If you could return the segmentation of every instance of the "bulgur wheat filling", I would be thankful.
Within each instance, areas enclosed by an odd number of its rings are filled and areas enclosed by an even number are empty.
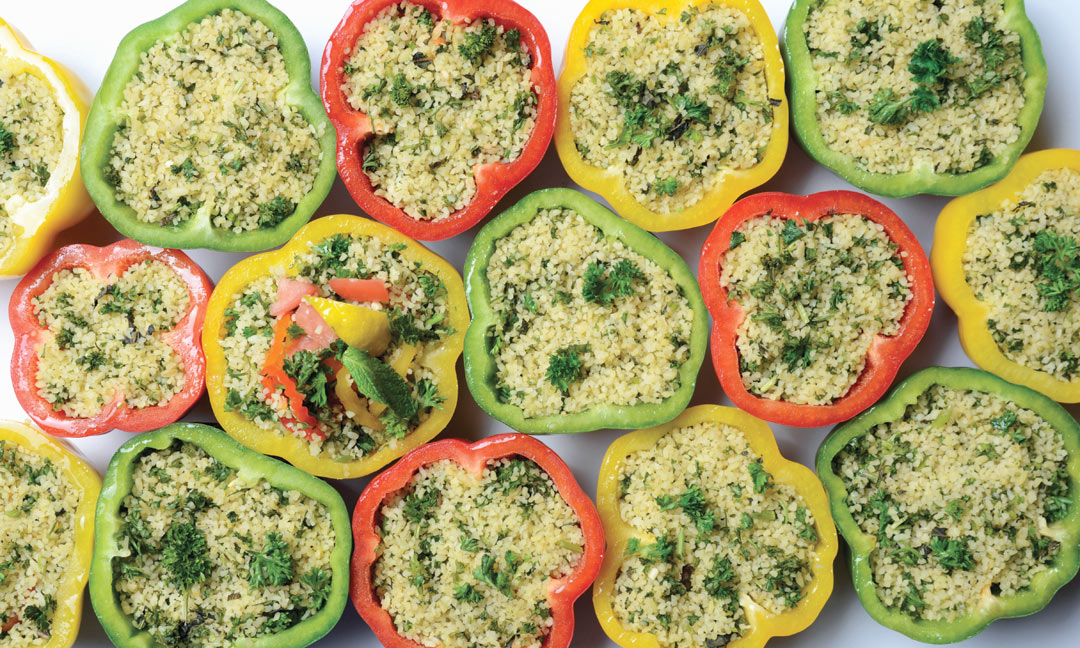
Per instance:
[[[629,192],[652,212],[673,213],[696,204],[719,183],[727,171],[750,168],[759,163],[772,135],[773,110],[783,97],[783,88],[767,87],[762,43],[746,15],[730,6],[711,3],[686,9],[679,16],[659,15],[636,9],[612,9],[604,12],[592,28],[584,51],[590,71],[571,88],[570,119],[576,147],[586,163],[621,174]]]
[[[264,23],[233,9],[223,9],[188,25],[182,32],[158,42],[141,54],[140,67],[124,89],[121,124],[114,136],[104,178],[114,187],[116,199],[133,209],[139,221],[167,226],[180,225],[198,216],[215,226],[236,233],[263,228],[273,228],[294,212],[298,202],[311,190],[322,156],[316,129],[286,98],[290,80],[277,37]]]
[[[427,354],[454,332],[447,324],[449,308],[446,286],[438,276],[400,254],[405,244],[390,244],[373,237],[335,234],[311,246],[307,252],[294,256],[290,263],[248,284],[228,306],[220,341],[226,359],[226,411],[235,411],[273,434],[293,435],[310,440],[310,452],[344,462],[357,460],[384,447],[393,447],[430,416],[433,409],[441,408],[440,377],[432,368]],[[370,403],[371,414],[362,416],[347,410],[336,394],[339,387],[351,390],[353,384],[339,386],[337,376],[342,373],[331,366],[340,361],[346,346],[339,340],[327,347],[294,351],[285,362],[285,372],[294,380],[318,426],[313,430],[301,430],[284,425],[295,416],[285,395],[265,389],[260,375],[271,347],[274,327],[279,318],[269,314],[280,282],[287,279],[313,284],[317,296],[347,302],[328,287],[332,278],[379,279],[389,288],[389,303],[365,302],[360,305],[387,314],[392,342],[378,360],[393,367],[405,381],[418,409],[410,420],[399,419],[394,412]],[[289,329],[289,338],[300,339],[305,332],[294,323]]]
[[[245,478],[192,444],[178,441],[165,450],[147,452],[136,460],[131,491],[121,505],[123,556],[113,560],[114,584],[121,608],[136,628],[150,633],[157,642],[169,646],[220,646],[244,639],[280,633],[320,611],[332,587],[330,562],[336,539],[326,506],[295,491],[274,487],[264,479]]]
[[[964,174],[989,164],[1020,136],[1019,114],[1025,102],[1023,83],[1025,77],[1018,34],[1004,27],[1004,0],[834,0],[812,3],[803,26],[816,75],[816,115],[827,147],[850,157],[867,173],[900,174],[925,164],[938,173]]]
[[[581,412],[597,405],[630,405],[662,402],[680,388],[679,367],[689,359],[693,311],[682,290],[665,270],[567,208],[542,210],[531,220],[516,227],[497,241],[485,273],[497,324],[487,332],[487,347],[496,360],[496,398],[520,408],[526,418]]]
[[[63,147],[63,112],[46,81],[26,70],[21,62],[3,55],[0,50],[0,254],[4,253],[18,233],[11,216],[25,204],[34,202],[45,196],[47,184],[58,161]]]
[[[84,493],[47,459],[11,442],[0,441],[0,500],[3,504],[4,515],[0,516],[0,629],[0,646],[15,647],[44,646],[49,642],[61,584],[69,577],[67,570],[75,545],[75,515]]]
[[[750,630],[745,608],[753,603],[769,615],[776,615],[799,604],[812,577],[810,565],[818,540],[813,514],[790,485],[776,483],[738,429],[711,421],[670,430],[653,447],[630,454],[620,468],[619,508],[621,519],[636,532],[626,545],[626,557],[616,578],[613,608],[620,624],[628,630],[654,634],[662,647],[725,646]]]
[[[898,334],[907,303],[912,298],[911,279],[904,268],[903,255],[879,224],[857,214],[833,214],[811,223],[766,216],[749,220],[734,231],[722,265],[720,283],[746,313],[736,333],[742,380],[748,391],[756,396],[802,404],[825,405],[844,396],[862,373],[873,338]]]
[[[1067,168],[1046,170],[1020,193],[1017,200],[1004,201],[998,211],[977,216],[969,230],[963,260],[965,280],[974,294],[988,309],[986,322],[999,349],[1010,360],[1065,381],[1080,381],[1080,300],[1080,247],[1080,172]]]
[[[544,643],[552,624],[548,595],[548,581],[571,574],[583,554],[584,537],[578,517],[558,493],[550,477],[532,461],[515,457],[489,462],[478,477],[448,459],[420,468],[407,487],[386,502],[381,510],[379,555],[373,567],[374,591],[400,634],[425,646],[449,648],[496,646],[511,648],[537,648]]]
[[[852,440],[834,460],[835,473],[844,481],[849,509],[862,532],[877,538],[871,561],[877,596],[886,606],[916,619],[949,620],[976,612],[989,603],[989,596],[1010,596],[1027,588],[1055,557],[1060,547],[1049,527],[1069,513],[1067,453],[1060,435],[1041,417],[993,394],[934,385],[909,406],[901,419],[877,425],[865,435]]]
[[[34,315],[51,334],[39,345],[36,383],[38,394],[67,416],[84,418],[94,416],[119,396],[128,408],[153,407],[167,402],[185,387],[184,366],[179,356],[163,339],[163,335],[172,330],[189,309],[189,292],[186,284],[169,266],[159,261],[147,259],[131,265],[118,277],[98,278],[85,268],[78,267],[57,271],[45,291],[33,299]]]
[[[537,101],[531,80],[532,58],[517,29],[507,29],[488,18],[457,24],[437,17],[422,6],[406,2],[388,6],[366,25],[344,67],[346,99],[353,108],[369,115],[374,133],[364,154],[363,167],[376,192],[415,219],[438,221],[470,204],[476,192],[475,169],[480,165],[511,162],[520,156],[533,130]]]

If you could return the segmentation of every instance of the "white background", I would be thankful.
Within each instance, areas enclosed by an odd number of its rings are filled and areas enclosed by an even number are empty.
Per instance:
[[[92,89],[98,87],[118,43],[127,31],[170,10],[175,3],[164,0],[88,1],[78,0],[0,0],[0,16],[24,33],[38,51],[71,67]],[[1028,12],[1041,35],[1050,73],[1045,111],[1029,150],[1059,147],[1080,148],[1080,74],[1076,67],[1080,57],[1080,4],[1075,0],[1028,0]],[[836,589],[814,626],[794,637],[773,639],[771,646],[790,648],[808,646],[873,646],[880,648],[920,645],[875,623],[860,606],[851,586],[842,551],[836,565]],[[1022,619],[998,621],[965,646],[1004,647],[1025,643],[1046,646],[1077,646],[1080,633],[1080,577],[1062,589],[1040,614]],[[313,84],[317,87],[317,69],[326,40],[346,9],[346,0],[277,0],[275,4],[293,20],[304,36],[312,58]],[[900,371],[901,377],[928,365],[970,366],[957,341],[955,315],[939,300],[926,338]],[[598,467],[606,447],[622,432],[608,430],[578,435],[542,437],[569,463],[580,483],[591,496],[595,491]],[[810,161],[793,138],[779,175],[761,189],[803,194],[851,187],[828,170]],[[569,30],[585,0],[518,0],[538,16],[551,40],[556,70],[560,70]],[[457,412],[443,436],[474,438],[508,431],[507,427],[483,415],[466,388],[458,367],[462,387]],[[909,224],[929,254],[935,218],[947,200],[933,197],[884,201]],[[531,191],[551,186],[574,186],[563,170],[552,146],[538,169],[502,201],[495,214]],[[772,426],[784,455],[809,465],[828,429],[797,429]],[[317,645],[373,648],[379,644],[350,604],[335,629]],[[574,647],[615,647],[600,630],[587,592],[577,603]],[[101,245],[117,239],[119,235],[97,214],[60,236],[60,244],[79,242]],[[103,473],[113,451],[130,436],[116,431],[96,438],[76,440],[74,444]],[[700,247],[711,226],[659,235],[696,270]],[[719,388],[710,360],[705,360],[692,404],[715,403],[731,405]],[[215,281],[244,254],[195,250],[188,252]],[[428,245],[460,269],[476,228],[451,240]],[[317,214],[360,213],[339,180]],[[78,645],[88,647],[110,645],[87,602]],[[9,373],[0,369],[0,418],[25,419],[12,393]],[[369,479],[335,482],[350,509]],[[763,0],[774,27],[780,32],[789,0]],[[205,397],[191,411],[185,419],[203,422],[214,421]],[[0,324],[0,348],[6,361],[12,347],[11,328]],[[0,305],[7,303],[17,279],[0,280]]]

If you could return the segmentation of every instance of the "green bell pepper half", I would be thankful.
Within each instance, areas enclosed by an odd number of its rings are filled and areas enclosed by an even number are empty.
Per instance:
[[[1007,382],[985,371],[968,368],[929,367],[915,373],[897,385],[888,396],[859,416],[834,428],[819,448],[816,459],[817,472],[828,494],[833,518],[849,549],[850,570],[855,590],[862,605],[876,621],[913,639],[929,643],[953,643],[976,635],[997,619],[1025,616],[1037,612],[1047,605],[1055,593],[1077,574],[1080,563],[1080,425],[1063,407],[1036,391]],[[885,606],[877,595],[870,558],[877,542],[874,537],[863,533],[848,509],[846,489],[841,477],[833,471],[833,460],[848,443],[880,424],[902,419],[906,409],[936,383],[958,390],[970,390],[993,394],[1036,413],[1048,422],[1062,438],[1069,457],[1066,467],[1069,477],[1068,498],[1070,502],[1068,515],[1051,525],[1060,531],[1054,537],[1061,542],[1057,555],[1046,571],[1036,574],[1030,587],[1016,594],[995,599],[975,612],[950,621],[917,619],[897,609]]]
[[[1007,174],[1032,138],[1043,109],[1047,82],[1047,68],[1038,34],[1025,12],[1024,0],[1004,0],[1005,7],[1003,25],[1020,36],[1022,65],[1026,73],[1023,87],[1025,102],[1018,119],[1021,130],[1019,137],[1002,154],[986,165],[962,174],[938,173],[928,166],[916,167],[904,173],[886,174],[869,172],[861,168],[853,158],[828,147],[817,119],[817,79],[803,27],[811,7],[820,4],[820,0],[795,0],[786,18],[781,46],[788,73],[793,128],[798,140],[808,155],[860,189],[885,197],[898,198],[924,193],[951,196],[966,195],[1000,180]]]
[[[323,504],[331,517],[335,538],[335,546],[331,554],[331,590],[325,604],[317,613],[282,632],[235,643],[250,648],[300,648],[314,642],[329,632],[341,617],[347,601],[349,585],[349,563],[352,546],[349,514],[339,493],[327,483],[288,464],[244,447],[216,427],[193,423],[176,423],[155,431],[137,435],[120,447],[109,463],[96,509],[94,545],[89,588],[94,611],[112,642],[120,648],[164,648],[147,631],[136,629],[120,607],[113,585],[114,575],[113,559],[127,554],[121,547],[123,524],[120,509],[124,499],[131,491],[136,460],[145,452],[166,449],[178,440],[197,446],[219,462],[237,471],[237,479],[254,482],[264,478],[274,487],[298,492]]]
[[[145,244],[169,248],[205,248],[226,251],[260,251],[281,245],[307,222],[326,197],[336,177],[336,135],[319,98],[311,86],[311,71],[309,53],[301,34],[287,16],[264,0],[189,0],[160,18],[144,23],[127,34],[121,42],[94,99],[84,130],[80,158],[83,181],[98,210],[122,234]],[[273,227],[256,229],[239,233],[213,226],[207,213],[197,214],[180,225],[161,225],[141,221],[131,207],[117,200],[113,187],[105,180],[105,170],[110,158],[113,138],[120,125],[119,107],[123,104],[125,87],[138,70],[141,54],[163,39],[180,32],[191,23],[223,9],[235,9],[265,24],[277,37],[290,82],[286,92],[290,102],[316,130],[321,154],[321,161],[311,189],[297,204],[292,214]]]
[[[580,192],[562,187],[534,191],[489,222],[477,235],[467,255],[465,263],[465,287],[472,318],[465,337],[464,366],[467,383],[474,398],[485,412],[520,432],[531,434],[552,434],[585,432],[605,428],[630,429],[649,427],[667,422],[682,412],[690,401],[706,350],[708,334],[707,314],[695,276],[679,255],[650,233],[623,219]],[[632,405],[603,404],[577,413],[526,418],[520,408],[498,400],[496,393],[496,363],[487,346],[487,332],[495,325],[496,315],[491,306],[491,294],[486,272],[498,239],[535,217],[541,210],[569,208],[608,236],[620,240],[631,250],[649,259],[669,274],[681,289],[694,315],[689,343],[690,355],[678,370],[680,385],[673,395],[661,402]]]

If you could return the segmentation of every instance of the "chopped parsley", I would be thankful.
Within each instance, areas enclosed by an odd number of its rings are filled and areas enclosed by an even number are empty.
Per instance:
[[[561,391],[564,395],[568,393],[570,384],[582,380],[587,374],[579,355],[589,351],[588,345],[571,345],[557,351],[549,357],[549,362],[546,372],[547,381]]]
[[[609,265],[605,262],[592,262],[586,269],[582,294],[586,302],[609,305],[619,298],[633,295],[633,282],[646,280],[646,276],[633,261],[625,260],[620,260],[608,272]]]
[[[170,575],[170,581],[180,589],[185,590],[205,580],[211,573],[213,566],[209,559],[209,551],[205,536],[192,522],[173,523],[162,538],[162,566]]]
[[[289,584],[293,578],[293,560],[288,551],[288,547],[278,532],[268,532],[266,536],[266,544],[262,552],[250,554],[248,566],[248,582],[252,589],[261,588],[268,586],[281,586]]]

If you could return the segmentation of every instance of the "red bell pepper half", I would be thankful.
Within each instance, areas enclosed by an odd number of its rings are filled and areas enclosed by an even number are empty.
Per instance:
[[[134,433],[156,429],[177,421],[203,393],[205,386],[205,360],[200,341],[201,332],[212,283],[199,266],[181,251],[149,247],[128,238],[104,247],[76,244],[60,248],[42,260],[15,288],[9,304],[9,319],[15,339],[11,368],[12,383],[16,397],[30,418],[50,434],[66,437],[82,437],[100,434],[115,428]],[[34,300],[49,288],[55,273],[65,269],[81,267],[103,281],[115,280],[131,266],[148,258],[168,265],[186,285],[189,291],[188,309],[172,330],[160,334],[160,339],[177,353],[183,366],[185,381],[182,390],[165,403],[156,406],[137,409],[126,406],[124,394],[119,393],[95,416],[86,418],[70,417],[59,411],[40,395],[36,384],[38,371],[38,350],[42,342],[52,333],[40,323],[34,313]]]
[[[814,427],[834,424],[848,419],[875,403],[887,390],[905,359],[913,352],[928,328],[935,300],[933,282],[927,257],[915,236],[899,217],[883,204],[863,194],[849,191],[829,191],[805,196],[773,192],[759,193],[739,201],[720,218],[704,245],[699,263],[699,279],[704,299],[714,321],[711,339],[712,360],[723,390],[736,406],[753,415],[771,422],[800,427]],[[747,221],[768,215],[777,218],[811,222],[836,213],[858,214],[882,226],[889,238],[898,245],[905,269],[912,282],[912,296],[901,321],[899,333],[893,336],[877,336],[869,348],[865,367],[846,395],[827,405],[808,405],[764,398],[751,394],[743,384],[736,342],[738,329],[745,315],[740,303],[730,299],[720,280],[724,255],[729,251],[732,233]]]
[[[575,570],[563,578],[548,583],[548,598],[553,622],[543,648],[567,648],[572,637],[574,625],[573,603],[594,581],[602,564],[606,541],[602,523],[593,503],[576,482],[571,470],[555,452],[533,437],[516,432],[488,437],[472,444],[456,439],[448,439],[424,445],[408,453],[369,483],[360,496],[353,515],[354,551],[351,570],[351,597],[355,608],[386,648],[423,648],[398,633],[389,613],[381,607],[373,588],[372,575],[380,538],[379,529],[381,508],[384,502],[407,486],[418,470],[424,466],[447,459],[454,461],[473,474],[479,474],[488,463],[501,458],[519,456],[533,461],[550,476],[559,494],[579,518],[585,542],[582,556]]]
[[[493,20],[506,29],[517,29],[532,58],[531,77],[537,100],[534,130],[520,156],[511,162],[480,165],[475,168],[476,193],[472,201],[462,209],[438,221],[424,221],[413,218],[384,198],[375,194],[371,181],[362,168],[366,142],[372,134],[371,121],[367,115],[351,107],[344,93],[344,66],[366,25],[388,6],[396,4],[401,0],[356,0],[348,9],[327,43],[321,64],[320,85],[322,100],[337,133],[337,164],[341,178],[355,201],[367,214],[412,238],[422,240],[440,240],[451,237],[472,227],[491,211],[503,196],[535,169],[545,154],[554,132],[556,117],[556,85],[548,36],[538,19],[527,10],[511,0],[408,0],[413,4],[425,7],[436,17],[458,24],[480,18]]]

